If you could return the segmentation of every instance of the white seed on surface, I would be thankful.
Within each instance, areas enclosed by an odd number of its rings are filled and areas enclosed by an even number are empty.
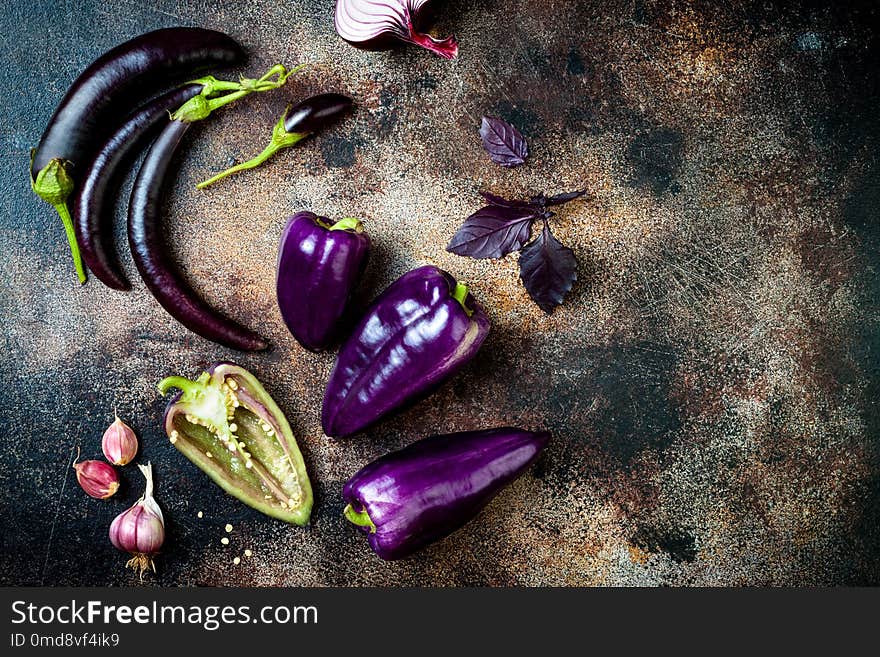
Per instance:
[[[199,518],[203,518],[203,514],[204,515],[202,511],[200,511],[197,513],[197,517]]]
[[[223,545],[227,545],[229,544],[229,540],[227,537],[223,537],[222,539],[221,537],[221,542]]]
[[[233,531],[233,527],[231,524],[227,523],[224,528],[227,533],[231,533]]]
[[[241,559],[239,557],[235,557],[233,560],[233,563],[236,565],[240,564]]]
[[[245,549],[244,551],[244,555],[247,557],[251,557],[253,553],[252,552],[250,549]]]

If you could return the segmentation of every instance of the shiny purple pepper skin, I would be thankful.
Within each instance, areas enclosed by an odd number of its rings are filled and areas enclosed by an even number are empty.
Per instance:
[[[508,484],[517,478],[534,462],[549,440],[550,434],[506,427],[494,429],[434,436],[417,442],[399,451],[388,454],[367,465],[352,477],[343,487],[343,496],[348,505],[344,513],[345,517],[365,532],[370,546],[379,557],[386,560],[400,559],[449,534],[466,524]]]
[[[361,431],[390,413],[426,396],[473,358],[489,333],[490,323],[484,311],[469,292],[448,273],[434,266],[423,266],[409,272],[390,285],[373,303],[341,348],[326,388],[322,410],[322,427],[327,435],[338,438],[346,437]]]
[[[371,243],[359,220],[345,219],[333,224],[326,218],[304,210],[290,218],[282,232],[278,257],[276,287],[279,310],[291,333],[302,346],[312,351],[320,351],[328,348],[339,333],[341,321],[350,297],[365,269]]]

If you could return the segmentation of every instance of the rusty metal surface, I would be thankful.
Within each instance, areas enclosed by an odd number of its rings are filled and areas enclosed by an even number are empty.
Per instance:
[[[123,492],[105,504],[84,497],[69,466],[78,446],[92,457],[115,408],[138,432],[157,473],[158,499],[167,513],[169,536],[155,581],[168,585],[403,585],[880,584],[880,464],[878,460],[880,337],[878,101],[876,10],[757,2],[450,1],[437,27],[460,37],[461,57],[449,63],[412,48],[388,53],[360,53],[334,36],[331,1],[3,2],[0,76],[5,100],[2,137],[3,357],[0,584],[131,584],[137,581],[105,537],[109,521],[142,492],[137,471],[125,467]],[[272,352],[243,355],[206,343],[170,320],[138,282],[128,294],[75,283],[59,220],[27,189],[27,154],[66,87],[91,60],[110,47],[151,28],[193,23],[228,31],[253,53],[246,72],[259,73],[273,63],[313,62],[285,90],[242,102],[191,132],[166,220],[168,237],[187,275],[210,301],[269,336]],[[492,316],[493,332],[473,366],[430,398],[355,441],[333,442],[321,435],[318,405],[334,356],[308,354],[286,333],[273,301],[273,272],[277,237],[286,217],[299,209],[364,218],[376,246],[359,303],[414,265],[432,262],[465,279]],[[341,483],[367,461],[426,434],[503,424],[550,429],[555,439],[539,463],[464,530],[409,560],[383,564],[341,517]],[[233,359],[256,373],[286,411],[306,456],[318,497],[312,524],[305,530],[267,519],[224,494],[163,439],[155,383],[169,373],[192,375],[216,359]],[[530,302],[518,281],[516,255],[496,262],[461,259],[443,248],[460,221],[479,206],[478,190],[518,195],[583,187],[591,196],[560,211],[554,230],[578,255],[581,276],[565,305],[548,318]],[[196,193],[194,182],[259,150],[286,102],[320,90],[347,91],[359,109],[345,124],[256,170]],[[514,122],[531,141],[528,165],[509,172],[493,165],[480,149],[477,128],[482,113],[495,113]],[[234,525],[229,547],[220,544],[226,522]],[[247,547],[254,557],[232,563]]]

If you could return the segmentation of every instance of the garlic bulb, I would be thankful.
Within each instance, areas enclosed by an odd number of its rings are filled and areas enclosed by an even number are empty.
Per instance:
[[[130,508],[117,516],[110,525],[109,536],[112,543],[118,549],[132,554],[132,558],[127,562],[127,566],[139,571],[142,579],[144,571],[150,568],[155,572],[153,558],[159,551],[163,544],[165,537],[164,518],[161,509],[153,497],[153,481],[151,463],[138,466],[147,480],[145,494]]]

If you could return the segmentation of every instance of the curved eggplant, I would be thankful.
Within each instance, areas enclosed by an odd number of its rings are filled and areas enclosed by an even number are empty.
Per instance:
[[[32,179],[54,158],[69,162],[70,173],[83,166],[96,145],[118,125],[122,117],[115,121],[111,119],[121,106],[125,115],[135,99],[148,96],[160,89],[205,70],[238,64],[244,61],[244,52],[236,41],[221,32],[199,28],[177,27],[151,31],[119,45],[97,59],[73,83],[50,119],[34,155],[31,168]]]
[[[322,410],[322,424],[325,434],[334,437],[346,437],[363,430],[388,414],[424,397],[457,372],[475,356],[490,331],[490,322],[484,311],[467,289],[448,273],[434,266],[425,266],[410,271],[393,283],[374,301],[341,349],[326,388]]]
[[[302,211],[290,218],[282,232],[278,258],[276,288],[279,309],[286,324],[293,335],[302,346],[312,351],[320,351],[329,347],[339,332],[342,318],[353,291],[365,269],[371,243],[359,220],[348,217],[332,225],[326,217],[320,217],[311,212]]]
[[[127,118],[124,124],[104,142],[88,169],[84,173],[81,184],[75,194],[73,209],[74,226],[84,262],[98,279],[112,289],[125,290],[130,289],[113,254],[112,234],[107,230],[112,223],[112,202],[115,196],[112,186],[118,178],[120,165],[136,152],[163,122],[167,122],[169,113],[200,92],[203,86],[199,84],[189,84],[168,92],[147,103]]]
[[[133,103],[205,69],[233,65],[244,60],[243,50],[232,38],[220,32],[198,28],[166,28],[147,33],[113,48],[90,65],[73,83],[50,119],[37,147],[31,154],[30,172],[32,190],[42,199],[53,206],[62,220],[77,275],[82,284],[86,277],[72,219],[67,202],[76,185],[76,179],[97,145],[119,125]]]
[[[179,143],[192,123],[173,119],[162,131],[149,151],[135,179],[130,200],[128,230],[129,243],[136,266],[146,285],[165,310],[190,330],[207,339],[232,348],[248,351],[257,351],[267,348],[267,342],[253,331],[223,316],[201,299],[176,272],[173,263],[164,252],[160,224],[161,204],[166,191],[166,175]]]

